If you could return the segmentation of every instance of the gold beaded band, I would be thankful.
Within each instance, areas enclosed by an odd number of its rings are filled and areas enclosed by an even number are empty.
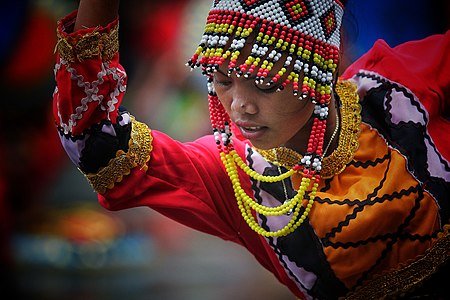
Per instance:
[[[421,284],[437,271],[439,267],[445,264],[448,260],[450,256],[450,225],[445,225],[443,231],[438,236],[438,240],[434,243],[432,247],[427,250],[425,254],[401,268],[383,275],[379,276],[360,287],[343,299],[354,300],[359,299],[363,300],[368,299],[379,299],[388,297],[391,298],[408,292]]]
[[[130,174],[131,169],[139,166],[142,170],[147,171],[147,164],[150,159],[152,148],[152,142],[153,140],[150,129],[144,124],[135,120],[134,117],[131,117],[132,125],[131,137],[129,143],[129,148],[127,153],[121,150],[117,151],[115,158],[111,159],[107,166],[101,169],[98,173],[92,174],[84,174],[87,179],[95,191],[101,194],[105,193],[107,189],[113,188],[115,183],[122,181],[124,175]]]
[[[347,164],[351,161],[359,145],[358,140],[360,132],[361,114],[361,107],[359,103],[359,98],[356,92],[356,87],[353,83],[346,81],[339,81],[336,87],[336,91],[340,98],[342,103],[341,114],[341,129],[339,137],[338,146],[329,156],[324,157],[322,169],[320,174],[322,178],[329,178],[342,172]],[[276,156],[272,149],[268,150],[254,149],[268,161],[282,166],[288,169],[292,169],[292,167],[299,163],[303,156],[290,148],[280,147],[276,149]]]
[[[352,160],[355,153],[359,146],[358,138],[360,134],[361,114],[361,107],[359,103],[359,98],[357,93],[357,89],[355,84],[348,81],[339,81],[335,88],[336,93],[339,95],[342,103],[341,130],[337,149],[328,156],[324,158],[323,162],[324,166],[321,173],[321,178],[329,178],[342,172],[348,163]]]
[[[118,25],[112,28],[109,32],[101,33],[97,30],[80,36],[80,35],[74,37],[70,36],[64,36],[60,29],[60,26],[58,25],[57,37],[58,39],[55,50],[57,50],[61,58],[70,63],[78,61],[80,62],[86,59],[94,58],[98,57],[107,62],[111,61],[118,52],[119,48],[119,41],[118,37],[119,33]]]

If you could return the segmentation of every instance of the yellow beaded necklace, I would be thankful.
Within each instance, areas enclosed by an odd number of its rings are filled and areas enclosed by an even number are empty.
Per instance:
[[[272,155],[274,149],[268,150],[257,150],[260,154],[268,160],[273,162],[277,160],[284,166],[290,165],[290,169],[285,173],[275,176],[268,176],[262,175],[251,169],[242,159],[234,149],[228,152],[221,152],[220,156],[233,187],[238,206],[244,219],[252,230],[265,237],[276,237],[285,236],[291,233],[302,224],[307,217],[312,207],[317,191],[321,175],[309,173],[308,169],[303,169],[301,182],[296,195],[292,199],[288,199],[281,205],[274,207],[270,207],[259,204],[250,196],[245,192],[240,183],[237,167],[241,169],[249,176],[255,180],[263,182],[278,182],[290,177],[296,173],[300,173],[300,169],[295,167],[301,155],[292,150],[285,148],[281,149],[288,149]],[[361,120],[360,115],[360,107],[355,85],[349,82],[343,81],[339,81],[336,87],[336,91],[342,102],[341,116],[342,128],[340,134],[338,147],[328,158],[329,170],[324,170],[327,175],[332,171],[332,176],[343,170],[345,166],[352,158],[358,146],[359,126]],[[292,216],[289,222],[282,228],[276,231],[268,231],[260,226],[254,216],[253,211],[261,215],[268,216],[280,216],[292,212]],[[310,189],[309,197],[305,200],[305,194]],[[300,216],[300,211],[304,204],[306,205],[302,214]]]
[[[260,204],[247,194],[241,186],[236,165],[240,167],[247,175],[256,180],[264,182],[277,182],[293,175],[296,171],[292,169],[278,176],[264,176],[250,169],[234,149],[228,153],[221,152],[220,155],[229,177],[232,183],[238,206],[244,219],[253,231],[266,237],[272,237],[285,236],[292,232],[304,222],[312,206],[317,190],[319,179],[315,176],[310,176],[304,172],[298,192],[293,198],[279,206],[273,207],[268,207]],[[259,225],[252,213],[252,210],[262,215],[269,216],[279,216],[287,213],[293,210],[292,217],[288,224],[278,231],[267,231]],[[298,218],[304,197],[306,192],[310,186],[312,181],[313,184],[308,202],[302,215]]]

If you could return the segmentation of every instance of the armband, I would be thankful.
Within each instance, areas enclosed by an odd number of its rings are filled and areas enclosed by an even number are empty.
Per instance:
[[[61,58],[70,63],[80,62],[86,59],[95,58],[100,58],[104,61],[107,62],[111,61],[118,52],[119,48],[119,30],[118,21],[113,22],[105,28],[101,27],[95,28],[86,33],[80,33],[68,34],[64,32],[65,22],[68,22],[66,18],[58,22],[57,33],[57,43],[55,49],[55,53],[57,50]],[[67,17],[73,17],[71,15]]]
[[[131,116],[132,124],[131,136],[129,142],[129,147],[126,153],[122,150],[118,150],[115,157],[109,161],[108,165],[102,168],[96,173],[87,174],[83,173],[95,191],[101,194],[105,193],[109,189],[113,188],[116,182],[121,182],[124,176],[129,174],[133,168],[138,167],[146,173],[148,167],[147,164],[150,160],[152,148],[152,138],[151,131],[146,124],[137,121]]]

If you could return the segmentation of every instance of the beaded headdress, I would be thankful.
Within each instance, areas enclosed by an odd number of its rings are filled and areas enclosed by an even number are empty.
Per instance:
[[[215,92],[213,84],[213,75],[223,63],[227,64],[228,76],[235,72],[237,76],[254,77],[257,85],[277,86],[281,90],[292,84],[293,93],[301,99],[308,99],[315,104],[314,115],[314,123],[308,143],[307,150],[301,161],[281,177],[285,178],[296,172],[303,172],[304,186],[309,186],[311,180],[316,187],[319,179],[323,154],[323,145],[328,113],[328,106],[331,98],[333,77],[339,63],[340,30],[344,9],[342,3],[338,0],[219,0],[215,0],[208,15],[206,27],[199,46],[188,63],[192,68],[200,67],[208,79],[208,96],[211,121],[217,145],[226,167],[232,165],[248,170],[235,152],[231,140],[231,121]],[[247,57],[240,57],[243,48],[251,48]],[[284,212],[296,206],[291,202],[280,210]],[[263,175],[253,174],[249,171],[250,176],[262,181]],[[299,204],[303,200],[304,190],[298,198]],[[275,181],[275,178],[267,178],[268,181]],[[263,235],[278,235],[270,232]],[[233,183],[235,190],[240,188]]]

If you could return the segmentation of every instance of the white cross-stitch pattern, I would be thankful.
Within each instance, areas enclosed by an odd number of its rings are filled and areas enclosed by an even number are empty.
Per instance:
[[[57,102],[58,114],[61,128],[62,127],[65,134],[69,134],[77,124],[78,120],[82,119],[83,115],[88,109],[88,103],[94,102],[98,102],[101,109],[107,112],[106,118],[110,121],[110,113],[115,110],[115,106],[118,102],[117,97],[126,90],[126,83],[125,85],[126,74],[123,70],[113,67],[109,67],[108,63],[101,63],[101,69],[97,74],[97,80],[90,82],[85,81],[83,75],[78,75],[76,70],[68,65],[67,61],[61,59],[60,62],[56,64],[54,70],[55,74],[59,71],[62,65],[67,66],[67,70],[71,75],[72,80],[76,81],[77,86],[81,88],[86,95],[80,101],[81,105],[75,108],[75,111],[70,116],[69,120],[66,121],[62,119],[59,108],[59,101]],[[103,95],[98,95],[99,90],[99,86],[105,83],[105,76],[111,76],[113,80],[110,80],[106,83],[110,84],[115,82],[114,88],[109,95],[111,99],[107,101],[106,105],[103,103],[104,97]],[[56,88],[53,96],[59,97],[58,91]]]

